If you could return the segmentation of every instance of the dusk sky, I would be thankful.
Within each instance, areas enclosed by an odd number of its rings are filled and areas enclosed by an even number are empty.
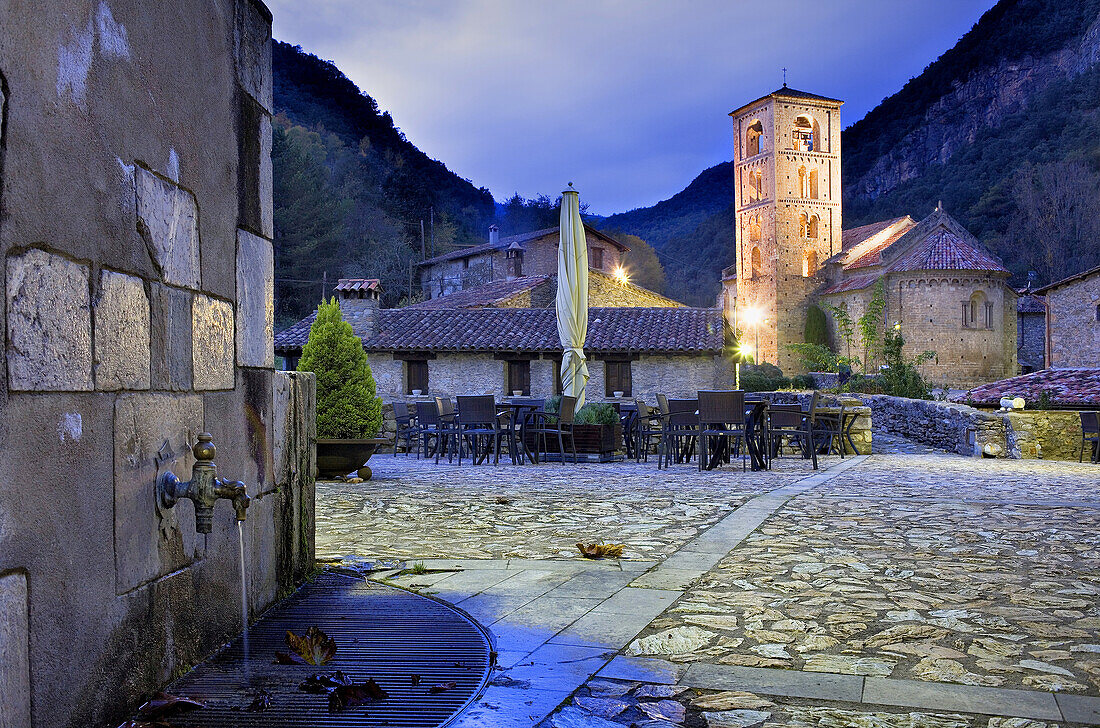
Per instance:
[[[541,193],[554,197],[572,180],[593,213],[609,214],[656,203],[680,191],[703,169],[733,157],[729,111],[781,86],[784,66],[791,87],[843,99],[843,125],[851,125],[950,47],[994,4],[993,0],[807,0],[656,2],[605,0],[542,2],[491,0],[417,0],[406,2],[347,0],[267,0],[274,14],[274,36],[333,62],[384,109],[415,145],[476,185],[488,187],[499,202],[517,192],[528,198]]]

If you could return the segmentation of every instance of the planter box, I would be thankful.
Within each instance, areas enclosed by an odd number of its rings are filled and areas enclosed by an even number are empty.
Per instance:
[[[383,438],[370,438],[366,439],[317,439],[317,467],[319,479],[328,479],[348,474],[364,466],[379,446],[390,444],[390,440]]]
[[[574,434],[577,453],[609,455],[622,448],[622,427],[619,423],[615,425],[574,425]],[[558,453],[558,441],[556,435],[546,435],[546,451],[552,453]],[[525,439],[525,443],[529,449],[534,450],[536,443],[536,436],[530,432]],[[567,454],[571,454],[568,436],[562,436]]]

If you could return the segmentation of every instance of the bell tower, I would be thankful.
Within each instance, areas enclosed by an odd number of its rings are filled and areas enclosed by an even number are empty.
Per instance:
[[[742,334],[742,342],[758,361],[776,364],[788,375],[804,370],[799,360],[785,346],[803,341],[807,307],[812,293],[822,282],[823,261],[841,250],[840,101],[784,87],[737,109],[731,113],[734,134],[736,274],[735,309],[729,317]]]

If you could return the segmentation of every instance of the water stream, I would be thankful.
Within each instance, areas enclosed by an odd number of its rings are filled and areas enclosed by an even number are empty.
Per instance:
[[[242,636],[243,656],[242,663],[246,680],[248,676],[249,644],[249,614],[246,575],[245,544],[243,528],[244,528],[244,521],[237,521],[239,540],[240,568],[241,600],[241,611],[243,632]]]

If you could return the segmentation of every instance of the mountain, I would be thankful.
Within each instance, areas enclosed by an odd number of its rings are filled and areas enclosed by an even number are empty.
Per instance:
[[[375,100],[362,92],[333,64],[286,43],[273,42],[274,109],[273,138],[276,278],[276,313],[280,326],[298,320],[315,307],[324,283],[343,276],[382,278],[385,301],[389,306],[410,295],[410,264],[422,257],[420,224],[424,224],[426,245],[441,251],[458,244],[480,242],[495,215],[495,203],[488,189],[477,187],[422,152],[401,133],[388,112],[380,111]]]
[[[940,202],[1002,259],[1022,284],[1028,270],[1037,270],[1040,282],[1062,278],[1100,263],[1100,198],[1093,192],[1100,187],[1100,0],[1000,0],[957,44],[843,133],[844,227],[850,227],[905,214],[922,217]],[[707,169],[683,191],[659,204],[608,217],[603,226],[644,237],[658,250],[667,269],[670,295],[697,303],[719,292],[718,278],[702,276],[701,268],[716,269],[721,245],[732,256],[732,171],[728,162]]]

